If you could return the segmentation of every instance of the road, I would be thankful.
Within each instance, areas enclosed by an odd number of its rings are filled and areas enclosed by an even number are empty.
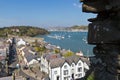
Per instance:
[[[16,48],[16,44],[14,43],[13,43],[9,45],[9,59],[10,63],[9,67],[11,68],[10,71],[12,74],[13,72],[13,71],[17,70],[16,67],[17,64],[19,63],[18,56]],[[20,67],[18,74],[19,72],[19,76],[24,76],[22,77],[29,78],[25,80],[36,80],[36,79],[24,73],[22,69]],[[14,42],[14,41],[13,40],[13,42]]]

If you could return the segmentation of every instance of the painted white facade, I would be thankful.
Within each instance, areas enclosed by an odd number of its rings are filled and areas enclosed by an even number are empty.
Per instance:
[[[49,70],[49,78],[52,80],[57,80],[58,77],[59,79],[60,80],[61,80],[61,68],[59,67],[58,67],[51,69],[50,67]]]
[[[42,55],[41,60],[41,71],[46,72],[48,75],[49,69],[48,62],[45,57],[45,60]]]
[[[84,77],[84,73],[85,75],[84,70],[83,62],[80,60],[79,60],[75,67],[75,73],[74,77],[75,79],[79,78]]]
[[[39,63],[36,59],[33,59],[27,64],[30,65],[34,64]]]
[[[87,68],[89,69],[88,65],[86,63],[79,59],[77,62],[78,63],[72,62],[70,65],[69,63],[65,61],[62,66],[60,66],[52,68],[51,68],[50,64],[52,63],[50,63],[45,59],[42,57],[41,58],[41,65],[42,63],[41,71],[46,72],[48,75],[49,73],[49,76],[50,80],[71,80],[72,78],[76,79],[81,78],[85,76],[85,73],[84,68],[88,67]]]
[[[50,68],[49,66],[49,72],[50,70],[49,75],[50,80],[57,80],[57,78],[60,78],[58,80],[71,80],[72,78],[72,74],[74,77],[74,79],[76,79],[84,77],[85,75],[83,63],[80,59],[76,65],[74,62],[70,65],[66,62],[64,63],[62,67]]]
[[[13,40],[9,39],[8,38],[7,43],[12,43],[12,41]]]
[[[23,58],[25,65],[29,66],[33,64],[39,63],[36,59],[32,59],[32,60],[28,62],[26,58],[27,57],[23,57]]]
[[[26,43],[27,42],[23,41],[23,39],[19,39],[21,40],[17,42],[17,43],[18,46],[22,45],[26,45]]]
[[[66,61],[61,68],[61,73],[60,77],[61,75],[61,80],[70,80],[71,78],[71,67]],[[51,78],[51,80],[52,80],[52,79]]]
[[[27,47],[23,47],[19,49],[18,48],[18,52],[19,54],[22,58],[25,65],[29,66],[35,63],[38,63],[39,61],[35,59],[34,58],[29,61],[27,59],[25,56],[25,54],[31,54],[35,55],[35,52],[34,52],[30,50],[27,51],[30,53],[26,53],[22,50],[26,48]]]

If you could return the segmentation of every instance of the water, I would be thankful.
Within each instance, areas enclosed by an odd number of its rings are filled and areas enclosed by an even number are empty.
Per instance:
[[[89,56],[93,55],[92,48],[93,50],[93,45],[88,45],[87,42],[87,32],[67,32],[57,31],[53,31],[55,32],[51,32],[51,34],[43,36],[38,35],[38,36],[35,37],[43,37],[45,41],[54,45],[60,46],[61,48],[65,49],[69,49],[74,52],[78,52],[81,51],[85,54],[83,55]]]

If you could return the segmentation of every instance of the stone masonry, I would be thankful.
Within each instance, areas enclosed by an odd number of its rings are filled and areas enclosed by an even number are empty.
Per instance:
[[[81,0],[82,4],[83,2],[82,6],[83,12],[92,13],[97,14],[97,17],[95,18],[88,19],[89,23],[90,22],[89,26],[88,37],[88,43],[94,45],[96,45],[93,50],[94,53],[96,58],[101,59],[101,63],[97,63],[99,64],[95,66],[93,70],[94,74],[94,80],[120,80],[120,0]]]

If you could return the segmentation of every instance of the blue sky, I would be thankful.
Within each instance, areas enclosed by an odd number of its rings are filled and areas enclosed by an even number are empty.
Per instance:
[[[81,3],[79,3],[79,0],[0,0],[0,27],[8,26],[19,25],[27,25],[45,27],[63,26],[81,25],[88,25],[88,23],[87,19],[93,17],[95,17],[95,15],[91,14],[83,13],[81,7]]]

